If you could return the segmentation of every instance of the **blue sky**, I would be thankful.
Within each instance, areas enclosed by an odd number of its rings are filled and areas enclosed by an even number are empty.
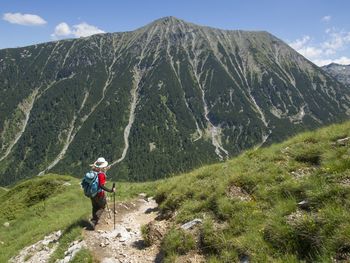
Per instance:
[[[350,1],[344,0],[295,0],[291,1],[275,0],[186,0],[162,0],[126,0],[122,1],[116,0],[58,0],[1,0],[0,7],[0,48],[17,47],[60,39],[86,36],[94,33],[105,32],[116,32],[133,30],[163,16],[174,16],[192,23],[226,29],[259,30],[266,30],[288,43],[299,52],[318,65],[322,65],[334,62],[345,64],[350,64],[350,21],[349,17]]]

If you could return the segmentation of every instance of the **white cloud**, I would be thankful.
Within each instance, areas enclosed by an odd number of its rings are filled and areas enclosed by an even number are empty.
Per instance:
[[[289,45],[293,48],[299,53],[307,58],[311,60],[315,58],[317,58],[322,54],[323,50],[321,49],[310,45],[311,37],[309,36],[305,36],[301,39],[298,39],[293,42],[292,41]]]
[[[332,17],[329,15],[322,17],[321,21],[322,19],[322,21],[327,23],[330,22],[330,21]]]
[[[95,34],[104,33],[106,32],[100,29],[95,26],[87,24],[87,23],[84,22],[77,25],[74,25],[73,28],[74,28],[73,33],[76,37],[84,37],[89,36]]]
[[[297,50],[302,48],[305,44],[309,42],[311,38],[310,37],[310,36],[305,35],[302,39],[298,39],[291,43],[289,45],[293,48]]]
[[[332,61],[335,63],[346,65],[350,65],[350,58],[343,56],[339,58]]]
[[[71,30],[68,24],[64,22],[63,22],[59,24],[55,27],[55,30],[53,34],[51,35],[54,37],[67,36],[71,34],[72,34]]]
[[[350,58],[343,56],[342,57],[335,59],[317,59],[313,61],[316,65],[321,66],[327,65],[333,63],[335,63],[345,65],[350,65]]]
[[[55,27],[55,31],[54,32],[51,36],[54,38],[67,36],[82,37],[86,37],[95,34],[101,33],[105,33],[106,32],[102,30],[95,26],[91,25],[90,25],[85,22],[75,25],[72,26],[72,29],[67,23],[63,22],[62,22]]]
[[[44,19],[37,15],[32,14],[12,13],[5,13],[3,16],[3,20],[4,20],[10,23],[15,24],[30,26],[34,26],[43,25],[47,23]]]
[[[322,42],[322,47],[326,49],[333,50],[334,52],[338,50],[343,48],[346,45],[350,43],[350,32],[340,31],[334,28],[332,29],[327,29],[326,32],[328,35],[328,40],[323,43]]]
[[[325,32],[325,41],[317,44],[313,42],[310,36],[305,36],[300,39],[298,39],[288,44],[293,48],[299,53],[318,65],[321,66],[332,63],[345,64],[350,64],[349,57],[336,55],[349,48],[350,40],[350,32],[345,31],[334,28],[328,28]]]
[[[307,46],[297,50],[298,52],[307,58],[311,60],[314,59],[318,58],[323,52],[323,50],[316,47],[311,46]]]

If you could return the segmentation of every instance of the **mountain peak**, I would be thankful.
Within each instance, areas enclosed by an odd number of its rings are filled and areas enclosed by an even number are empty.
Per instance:
[[[163,17],[156,20],[153,22],[162,23],[177,22],[184,22],[183,20],[173,16],[165,16],[167,17]]]
[[[174,27],[185,24],[191,24],[183,20],[173,16],[166,16],[156,20],[145,26],[148,27],[154,27],[152,26],[161,27]]]

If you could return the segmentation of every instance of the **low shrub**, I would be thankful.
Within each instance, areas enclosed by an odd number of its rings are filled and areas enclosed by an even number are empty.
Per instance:
[[[181,229],[172,228],[165,236],[162,242],[161,247],[161,248],[164,253],[166,257],[172,255],[176,254],[183,255],[195,248],[195,241],[191,234],[188,233]]]

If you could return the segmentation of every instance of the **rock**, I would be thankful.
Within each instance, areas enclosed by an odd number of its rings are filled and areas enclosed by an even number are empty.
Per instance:
[[[160,221],[161,220],[168,220],[173,217],[174,213],[169,210],[166,211],[161,213],[156,217],[156,220]]]
[[[49,244],[50,242],[51,244],[51,240],[45,240],[41,243],[45,246],[48,246]]]
[[[66,182],[62,185],[65,186],[71,186],[71,183],[67,182]]]
[[[159,243],[161,242],[166,232],[166,228],[165,225],[159,222],[151,222],[144,226],[145,230],[145,234],[144,232],[142,236],[144,239],[144,243],[146,246],[150,246],[154,244]]]
[[[187,230],[193,228],[195,225],[203,223],[202,222],[202,220],[200,219],[195,219],[191,221],[186,223],[181,226],[182,229]]]
[[[240,256],[239,262],[242,263],[249,263],[250,262],[249,257],[250,256],[245,255],[241,255],[243,256]]]
[[[346,146],[349,141],[350,141],[350,137],[346,137],[346,138],[339,139],[337,140],[337,144],[341,146]]]
[[[243,189],[240,187],[233,185],[231,185],[227,191],[227,195],[231,198],[237,198],[241,200],[242,201],[251,201],[252,199],[250,195]]]
[[[61,237],[62,233],[62,231],[60,230],[54,233],[55,238],[54,238],[56,241]]]
[[[306,200],[304,200],[300,202],[299,201],[298,205],[300,208],[305,209],[309,209],[309,202]]]
[[[145,199],[147,195],[145,193],[141,193],[138,195],[140,197],[138,198]]]
[[[64,256],[65,255],[64,259],[55,262],[58,263],[66,263],[70,262],[79,251],[84,247],[86,247],[86,243],[84,241],[80,240],[81,241],[77,240],[71,243],[68,248],[66,252],[65,250]]]
[[[9,262],[14,263],[27,261],[28,262],[48,262],[50,255],[54,252],[58,245],[58,241],[63,232],[59,231],[52,233],[51,235],[45,236],[43,240],[41,240],[34,244],[27,247],[23,248],[17,256],[10,259]],[[28,255],[30,255],[30,260],[28,260]]]
[[[117,260],[114,258],[103,258],[101,262],[102,263],[119,263],[119,260]]]
[[[102,242],[100,245],[100,247],[105,247],[106,245]]]
[[[340,183],[345,186],[350,186],[350,178],[347,178],[343,179]]]
[[[100,236],[102,237],[109,240],[112,240],[118,237],[120,242],[124,242],[130,239],[131,237],[130,233],[129,233],[125,227],[121,226],[116,226],[116,229],[110,232],[105,232]]]
[[[121,204],[121,206],[128,210],[130,209],[127,205],[123,204]]]
[[[5,227],[9,227],[10,225],[10,223],[8,222],[6,222],[2,225]]]

